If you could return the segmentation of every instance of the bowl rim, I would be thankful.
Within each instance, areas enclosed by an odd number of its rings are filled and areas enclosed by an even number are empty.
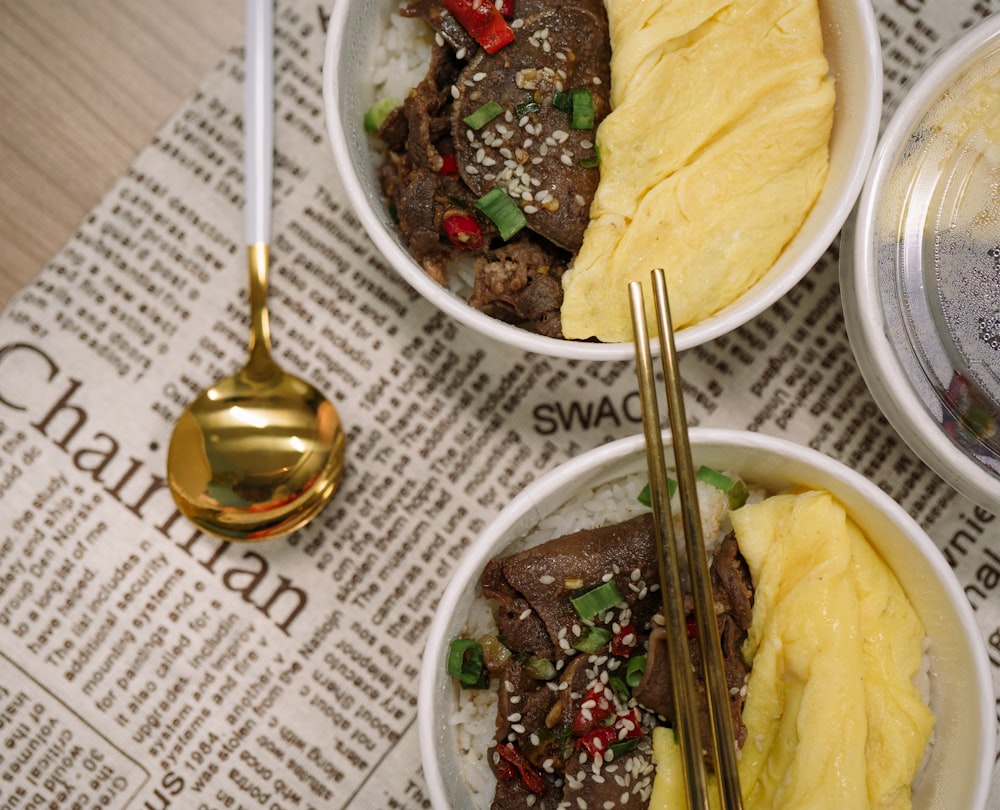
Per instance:
[[[994,692],[987,653],[974,613],[958,580],[929,536],[897,502],[863,475],[818,451],[781,438],[749,431],[698,427],[690,429],[691,449],[697,454],[699,448],[713,447],[746,455],[764,453],[776,459],[793,460],[808,469],[813,479],[809,484],[821,488],[832,482],[835,488],[852,494],[849,499],[836,495],[851,515],[852,505],[868,501],[882,518],[895,526],[914,546],[933,573],[936,583],[945,593],[960,622],[954,631],[973,658],[974,668],[962,685],[975,691],[982,701],[978,728],[962,729],[981,743],[971,804],[962,810],[985,809],[991,783],[996,739],[992,716]],[[546,514],[539,507],[559,493],[560,505],[573,496],[569,486],[609,480],[606,472],[640,454],[644,458],[645,437],[641,434],[615,440],[582,453],[545,473],[519,492],[485,527],[459,561],[435,609],[423,652],[418,687],[418,737],[424,774],[433,806],[439,810],[452,810],[447,799],[448,792],[436,753],[438,744],[436,702],[445,655],[448,627],[460,601],[474,589],[484,563],[501,548],[510,531],[533,527]],[[661,432],[665,446],[672,444],[669,429]]]
[[[677,330],[675,337],[677,351],[687,350],[727,334],[771,307],[807,275],[833,243],[855,203],[863,185],[878,138],[881,115],[883,76],[881,47],[861,48],[864,58],[863,69],[857,89],[865,98],[850,118],[861,121],[856,158],[850,162],[849,171],[837,173],[841,189],[835,204],[816,230],[816,234],[791,267],[774,278],[768,278],[782,259],[784,252],[754,286],[730,304],[697,324]],[[369,206],[352,207],[375,247],[398,274],[426,300],[463,325],[496,342],[520,350],[560,358],[599,361],[617,361],[634,359],[632,342],[610,343],[568,340],[543,336],[504,322],[475,309],[457,295],[437,283],[418,266]],[[328,25],[322,74],[325,125],[334,160],[349,200],[365,200],[366,194],[353,160],[349,140],[338,113],[343,97],[338,81],[346,24],[353,0],[335,3]],[[864,41],[877,47],[879,40],[877,22],[871,2],[851,0],[850,7],[855,13]],[[651,342],[654,355],[659,353],[659,340],[655,337]]]
[[[978,51],[1000,36],[1000,16],[991,17],[947,43],[911,85],[890,118],[877,145],[857,203],[845,226],[846,248],[842,253],[840,267],[846,331],[861,373],[887,419],[919,457],[964,496],[990,510],[1000,509],[1000,479],[989,473],[946,437],[937,421],[932,417],[898,356],[887,331],[872,250],[876,236],[875,219],[886,181],[893,167],[890,162],[907,141],[914,126],[959,73],[981,55]]]

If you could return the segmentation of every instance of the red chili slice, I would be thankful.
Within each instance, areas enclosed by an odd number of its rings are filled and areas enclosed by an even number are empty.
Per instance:
[[[476,250],[483,246],[483,233],[477,220],[469,214],[458,212],[448,212],[443,219],[443,228],[446,234],[455,246],[464,250]]]
[[[514,40],[514,32],[491,0],[443,0],[443,4],[448,11],[452,13],[469,34],[491,55]]]
[[[572,724],[572,731],[576,736],[584,735],[596,726],[600,725],[614,713],[614,707],[611,701],[607,697],[603,686],[595,686],[588,690],[581,703],[581,707],[574,718]],[[591,702],[595,704],[584,709],[584,705]]]
[[[636,630],[632,624],[626,624],[620,628],[618,632],[614,634],[611,641],[609,650],[612,655],[623,657],[630,656],[637,642]]]
[[[615,727],[618,733],[618,739],[630,739],[642,737],[644,733],[641,724],[642,720],[640,710],[633,708],[630,712],[624,715],[620,716],[616,722]],[[623,729],[625,732],[624,736],[620,735]],[[629,721],[627,725],[625,721]]]
[[[613,726],[600,726],[579,737],[576,743],[576,750],[586,752],[592,759],[603,758],[605,752],[610,745],[618,739],[618,732]]]
[[[622,743],[626,741],[641,738],[644,734],[641,724],[641,715],[638,709],[633,709],[625,714],[618,716],[612,725],[603,725],[593,728],[577,738],[575,746],[577,751],[584,751],[593,759],[604,756],[605,752],[615,743]]]
[[[544,791],[544,783],[541,776],[531,765],[520,750],[510,743],[497,744],[497,753],[517,769],[526,788],[533,793],[540,794]]]
[[[505,760],[501,760],[496,767],[497,778],[507,781],[512,779],[519,773],[515,767]]]

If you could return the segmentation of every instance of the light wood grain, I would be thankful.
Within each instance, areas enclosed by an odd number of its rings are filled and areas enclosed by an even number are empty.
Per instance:
[[[180,103],[192,93],[229,47],[240,44],[243,33],[243,0],[0,0],[0,256],[0,308],[4,307],[15,292],[34,278],[44,265],[69,239],[81,221]]]

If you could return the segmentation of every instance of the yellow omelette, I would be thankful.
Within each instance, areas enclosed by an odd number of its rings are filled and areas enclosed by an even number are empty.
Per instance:
[[[914,679],[922,664],[925,632],[901,585],[839,503],[826,492],[813,492],[777,496],[732,512],[733,526],[755,588],[752,622],[743,653],[752,663],[743,715],[748,732],[738,763],[746,810],[868,810],[908,810],[911,806],[910,789],[935,722]],[[679,749],[669,728],[657,728],[654,734],[654,754],[658,768],[649,810],[667,810],[685,805]]]
[[[563,279],[562,328],[566,338],[629,341],[632,334],[627,298],[627,282],[640,279],[648,287],[650,270],[661,267],[666,271],[674,325],[678,328],[698,322],[736,299],[769,269],[800,226],[818,196],[827,175],[835,93],[825,57],[817,0],[609,0],[607,4],[612,47],[612,109],[596,133],[602,172],[580,251]],[[652,323],[652,295],[647,295]]]

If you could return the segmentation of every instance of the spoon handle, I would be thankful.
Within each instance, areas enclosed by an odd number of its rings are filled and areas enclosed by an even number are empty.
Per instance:
[[[247,244],[269,243],[270,237],[272,201],[273,148],[273,0],[246,0],[245,104],[244,119],[246,191],[245,222]]]

